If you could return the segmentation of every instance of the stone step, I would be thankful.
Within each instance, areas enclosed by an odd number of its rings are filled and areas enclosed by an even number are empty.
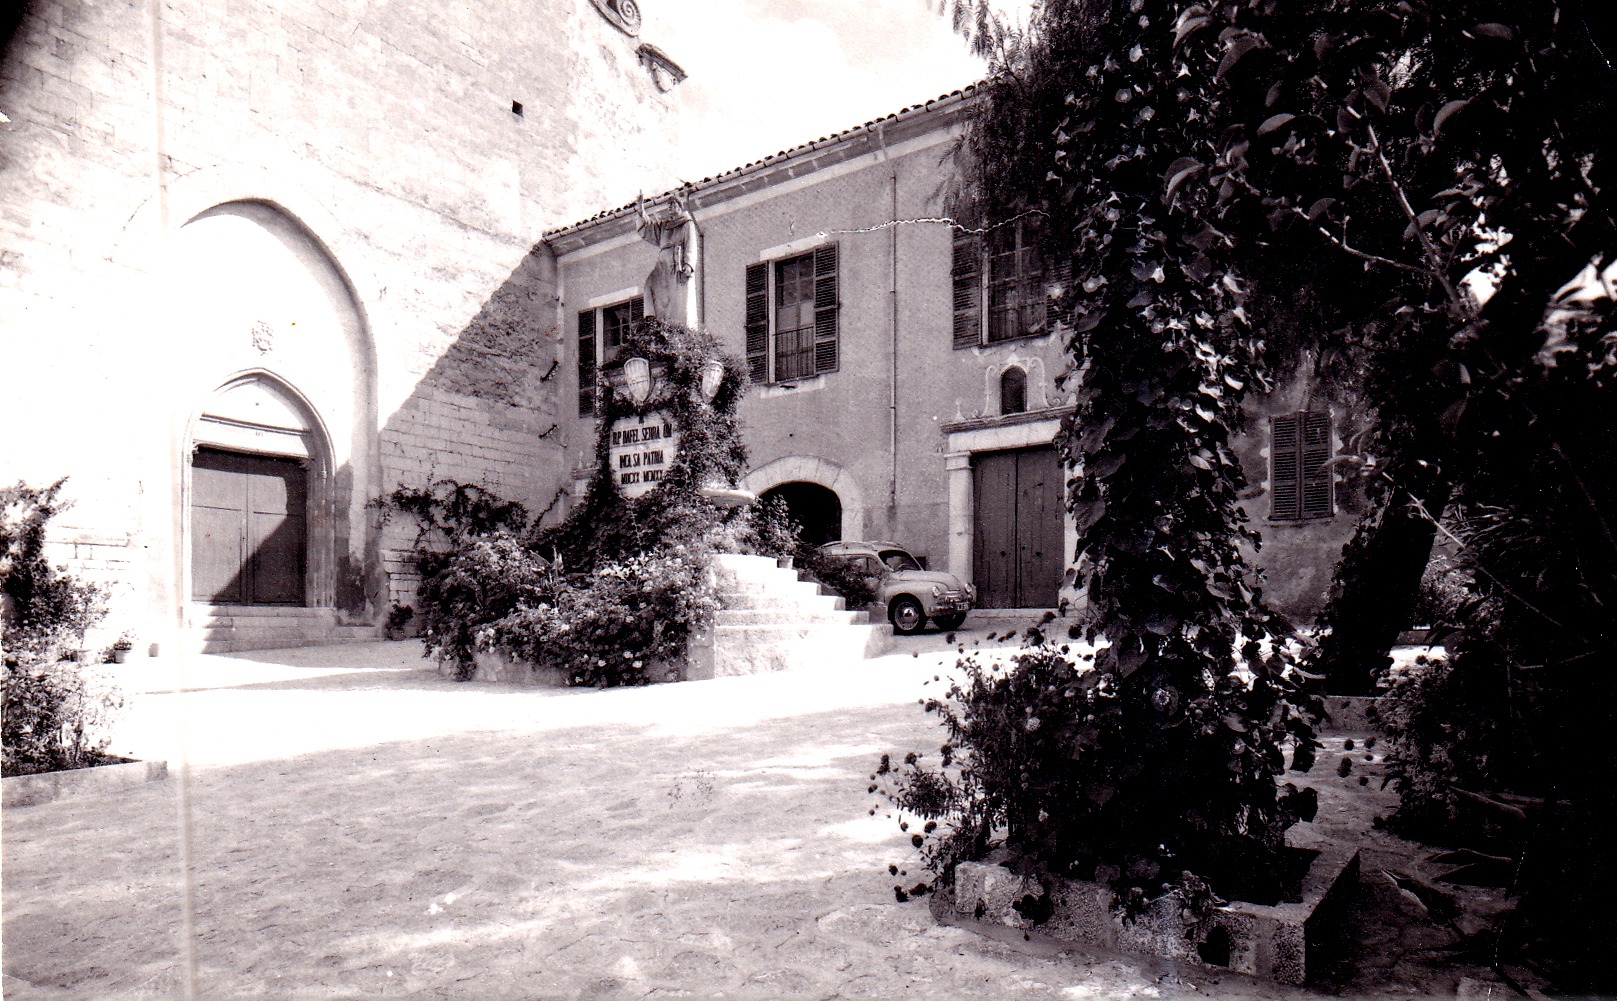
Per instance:
[[[718,606],[723,609],[740,610],[768,610],[782,618],[791,618],[800,615],[812,615],[849,610],[839,600],[817,595],[774,595],[763,593],[721,593]]]
[[[724,570],[734,573],[751,573],[766,575],[782,568],[780,562],[777,558],[747,554],[719,553],[716,558],[717,564]]]
[[[750,608],[722,608],[715,614],[715,623],[721,625],[755,624],[759,625],[780,624],[788,622],[807,622],[829,624],[863,624],[871,621],[870,613],[833,607],[805,606],[783,614],[787,610],[780,607]]]
[[[279,649],[373,641],[382,637],[382,628],[373,625],[340,623],[335,609],[273,606],[197,605],[189,610],[188,648],[197,653],[227,653],[254,650]]]
[[[198,652],[212,654],[217,654],[280,649],[293,649],[314,646],[335,646],[356,643],[372,642],[382,638],[382,631],[377,627],[340,627],[339,631],[329,634],[300,637],[288,642],[285,637],[254,636],[206,641]],[[361,629],[367,630],[363,633],[349,631]]]
[[[711,645],[692,651],[690,678],[726,677],[788,670],[806,670],[866,659],[884,653],[892,644],[892,627],[885,623],[805,626],[797,625],[744,625],[714,626]]]

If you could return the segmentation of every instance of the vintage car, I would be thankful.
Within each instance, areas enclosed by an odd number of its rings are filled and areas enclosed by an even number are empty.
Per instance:
[[[863,570],[881,605],[885,607],[896,632],[907,635],[918,632],[930,618],[942,631],[960,628],[976,599],[975,588],[950,573],[926,570],[903,546],[891,542],[837,541],[818,546],[818,552],[825,556],[849,562]]]

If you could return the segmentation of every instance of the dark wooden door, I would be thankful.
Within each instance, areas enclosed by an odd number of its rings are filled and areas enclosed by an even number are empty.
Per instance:
[[[978,605],[987,608],[1055,607],[1063,572],[1062,477],[1055,449],[1048,447],[1005,452],[977,454],[973,459],[975,518],[973,574],[979,594]]]
[[[192,543],[193,597],[198,600],[230,604],[302,605],[305,598],[307,474],[298,461],[200,449],[193,460]]]

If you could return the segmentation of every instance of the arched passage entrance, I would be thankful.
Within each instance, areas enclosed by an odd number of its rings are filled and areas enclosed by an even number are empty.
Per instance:
[[[842,506],[836,492],[815,482],[794,481],[780,484],[764,491],[759,499],[766,502],[772,498],[780,498],[785,504],[790,515],[801,527],[801,539],[805,544],[816,545],[842,538]]]
[[[316,415],[295,391],[266,373],[256,372],[231,380],[210,399],[193,425],[191,444],[189,523],[191,599],[212,604],[316,606],[330,603],[332,554],[330,518],[331,444]]]

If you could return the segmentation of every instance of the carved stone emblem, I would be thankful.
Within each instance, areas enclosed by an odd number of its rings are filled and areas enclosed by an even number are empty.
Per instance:
[[[688,74],[662,50],[648,43],[641,43],[636,50],[638,61],[649,70],[659,91],[667,92],[687,78]]]
[[[604,18],[626,34],[632,37],[638,35],[641,25],[641,15],[635,0],[593,0],[594,5]]]
[[[701,371],[700,387],[705,397],[709,400],[713,399],[721,385],[725,372],[723,364],[715,359],[710,359],[704,365]]]
[[[267,321],[258,320],[251,326],[251,344],[260,354],[267,354],[272,350],[274,337],[273,329]]]
[[[625,383],[630,397],[637,406],[643,404],[650,394],[653,381],[649,361],[639,356],[627,360],[624,364]]]

